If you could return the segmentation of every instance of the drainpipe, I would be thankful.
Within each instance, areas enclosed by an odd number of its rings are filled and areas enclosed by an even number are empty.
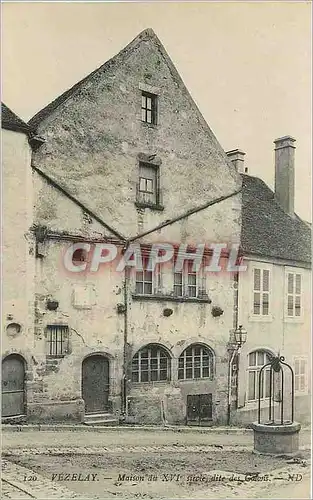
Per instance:
[[[239,355],[240,348],[237,346],[233,350],[233,351],[229,360],[228,369],[228,396],[227,419],[227,425],[230,425],[231,417],[231,404],[232,400],[231,396],[232,368],[233,362],[237,353]],[[238,327],[238,315],[239,293],[238,287],[239,285],[239,273],[237,272],[234,276],[234,307],[233,320],[233,324],[234,332]],[[238,386],[237,391],[238,393]]]
[[[129,278],[129,268],[126,266],[124,270],[124,325],[123,348],[123,367],[122,390],[122,402],[121,407],[122,415],[125,416],[128,414],[127,393],[127,374],[128,376],[127,370],[128,358],[127,354],[128,354],[127,350],[128,340],[128,300]],[[124,253],[127,247],[124,247]]]

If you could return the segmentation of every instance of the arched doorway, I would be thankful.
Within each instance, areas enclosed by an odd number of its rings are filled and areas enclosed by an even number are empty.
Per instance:
[[[11,354],[2,360],[2,417],[16,416],[25,414],[25,361],[19,354]]]
[[[96,413],[100,413],[108,411],[109,383],[109,360],[105,356],[99,355],[92,355],[84,359],[82,366],[82,397],[85,402],[85,414]]]

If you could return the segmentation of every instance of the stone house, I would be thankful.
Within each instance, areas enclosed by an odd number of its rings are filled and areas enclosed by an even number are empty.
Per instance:
[[[13,202],[7,225],[18,216],[19,223],[12,237],[23,241],[21,262],[29,274],[25,281],[18,275],[5,311],[7,321],[13,321],[18,325],[13,336],[7,323],[5,359],[9,373],[17,373],[8,355],[14,353],[23,363],[25,385],[21,388],[24,413],[29,421],[98,421],[211,425],[227,423],[229,406],[229,339],[238,324],[243,323],[249,331],[249,339],[241,354],[233,406],[244,406],[247,367],[244,361],[251,350],[270,349],[277,351],[281,341],[256,344],[263,322],[252,322],[245,309],[251,283],[248,273],[219,272],[195,273],[186,262],[181,272],[175,272],[172,261],[151,273],[145,266],[152,245],[159,243],[184,244],[186,252],[193,252],[197,244],[205,245],[205,259],[209,262],[212,257],[211,243],[223,246],[220,262],[226,264],[231,244],[241,244],[248,260],[264,261],[245,240],[245,224],[250,224],[244,202],[246,195],[258,204],[253,192],[253,178],[241,174],[233,157],[227,156],[203,118],[162,45],[152,30],[145,30],[118,54],[35,115],[25,127],[21,144],[25,150],[20,175],[21,182],[19,199],[28,212],[20,217]],[[93,270],[94,256],[102,244],[116,248],[118,256],[125,256],[132,244],[138,244],[143,251],[144,269],[139,271],[130,266],[117,271],[114,261]],[[28,324],[12,303],[19,284],[27,288]],[[66,254],[76,244],[71,271],[64,264]],[[246,412],[240,409],[232,412],[232,420],[245,423]],[[8,408],[2,416],[16,419],[17,412]],[[8,176],[12,178],[12,160],[8,145]],[[268,188],[257,180],[262,187],[261,198]],[[13,268],[8,268],[7,275],[14,275]],[[98,259],[105,261],[105,255],[99,254]],[[283,259],[276,266],[286,266]],[[297,260],[297,255],[287,265]]]

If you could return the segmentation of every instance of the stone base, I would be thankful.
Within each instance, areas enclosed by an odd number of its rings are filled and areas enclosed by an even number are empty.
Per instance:
[[[49,423],[60,422],[64,423],[69,422],[84,422],[84,402],[81,398],[76,400],[64,401],[49,401],[34,403],[29,403],[27,406],[27,422],[34,423]]]
[[[259,453],[275,455],[280,454],[284,454],[291,455],[297,453],[299,450],[299,432],[301,428],[300,423],[295,422],[291,424],[276,425],[267,425],[254,422],[251,426],[254,432],[254,451]]]

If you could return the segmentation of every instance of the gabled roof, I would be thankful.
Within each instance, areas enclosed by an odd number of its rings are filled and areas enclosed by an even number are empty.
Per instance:
[[[135,51],[142,42],[150,40],[154,42],[159,52],[163,57],[173,76],[184,88],[187,95],[193,106],[196,108],[198,115],[200,121],[210,134],[215,143],[215,145],[223,154],[224,152],[211,129],[205,120],[185,85],[176,68],[158,37],[151,28],[148,28],[139,33],[132,41],[117,54],[62,94],[41,110],[29,120],[28,124],[35,128],[47,117],[62,104],[75,94],[86,83],[98,72],[102,74],[114,65],[114,66],[122,64],[133,51]]]
[[[17,131],[20,132],[24,132],[28,136],[32,131],[32,127],[30,126],[21,119],[11,110],[3,103],[1,103],[1,120],[2,120],[1,124],[2,128],[9,130]]]
[[[242,213],[242,225],[241,244],[244,252],[261,256],[281,259],[306,263],[311,263],[311,230],[309,225],[298,217],[296,214],[292,217],[283,210],[275,199],[274,193],[261,179],[247,175],[242,174],[243,183],[242,202],[243,200]]]
[[[149,28],[143,31],[125,47],[117,54],[103,64],[67,90],[42,109],[31,118],[28,123],[30,125],[35,127],[51,113],[75,93],[86,82],[95,74],[99,71],[103,72],[122,60],[141,43],[144,39],[155,39],[161,46],[161,43],[158,39],[153,30]]]

